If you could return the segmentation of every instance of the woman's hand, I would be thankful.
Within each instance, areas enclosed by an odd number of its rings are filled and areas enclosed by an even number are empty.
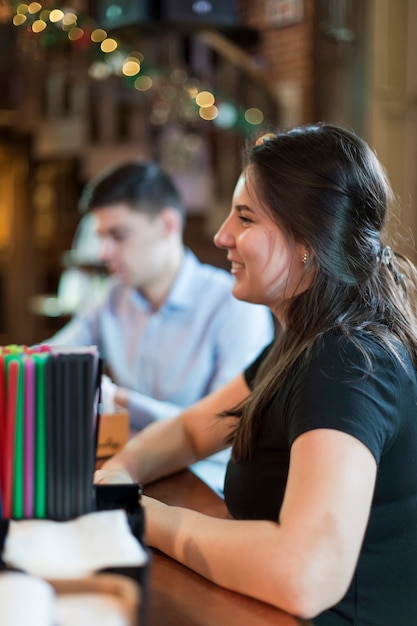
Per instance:
[[[134,482],[128,471],[118,468],[113,469],[109,468],[110,469],[100,469],[95,471],[94,476],[94,484],[119,484],[132,483]]]

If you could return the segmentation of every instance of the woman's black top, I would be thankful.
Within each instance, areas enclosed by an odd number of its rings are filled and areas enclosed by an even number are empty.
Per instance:
[[[417,623],[417,389],[416,374],[407,352],[400,346],[401,361],[376,338],[364,333],[357,333],[354,338],[369,355],[370,365],[366,360],[358,344],[333,330],[316,341],[307,365],[300,357],[286,377],[266,411],[251,460],[247,462],[230,461],[225,479],[225,500],[231,514],[237,519],[263,519],[277,521],[284,495],[289,465],[290,448],[295,439],[304,432],[319,428],[337,429],[356,437],[371,451],[378,465],[376,484],[368,526],[354,577],[346,596],[334,607],[313,620],[316,626],[410,626]],[[256,373],[269,348],[244,372],[247,382],[251,388]]]

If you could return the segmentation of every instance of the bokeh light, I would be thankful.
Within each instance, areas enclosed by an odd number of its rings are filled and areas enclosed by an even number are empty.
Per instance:
[[[197,94],[195,100],[199,107],[207,108],[213,106],[215,101],[214,95],[211,92],[207,91],[202,91]]]
[[[107,37],[107,33],[105,30],[101,29],[96,29],[94,30],[93,30],[90,36],[91,40],[95,43],[99,43],[106,39]]]
[[[211,121],[217,118],[218,114],[218,110],[216,106],[212,105],[207,107],[200,108],[199,113],[200,117],[205,120],[207,121]]]
[[[139,73],[141,68],[140,65],[139,61],[135,58],[131,57],[128,57],[124,62],[123,64],[122,71],[125,76],[134,76]]]
[[[38,2],[32,2],[28,7],[28,11],[31,15],[32,14],[39,12],[42,8],[42,5]]]
[[[216,126],[226,129],[231,128],[237,123],[238,113],[236,107],[230,103],[225,102],[218,105],[218,115],[215,121]]]
[[[118,44],[115,39],[109,38],[108,38],[103,41],[102,42],[100,46],[102,51],[105,53],[110,53],[116,50],[118,46]]]
[[[59,22],[59,21],[63,19],[64,15],[63,11],[59,9],[52,9],[49,16],[49,20],[53,23]]]
[[[47,27],[47,23],[45,21],[41,20],[35,20],[32,25],[32,31],[36,33],[38,33],[42,31]]]
[[[152,88],[153,83],[152,79],[148,76],[146,75],[142,75],[135,79],[134,85],[135,89],[139,91],[146,91]]]
[[[245,119],[248,123],[253,125],[257,125],[262,123],[264,119],[264,116],[261,110],[255,107],[253,107],[246,110],[244,115]]]

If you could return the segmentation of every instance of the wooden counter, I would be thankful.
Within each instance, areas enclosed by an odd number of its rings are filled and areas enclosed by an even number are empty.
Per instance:
[[[158,551],[153,550],[151,568],[147,626],[312,626],[312,623],[297,619],[269,605],[217,586]],[[143,490],[145,494],[156,498],[168,504],[183,506],[220,518],[227,518],[228,514],[223,501],[190,471],[185,471],[146,486]]]

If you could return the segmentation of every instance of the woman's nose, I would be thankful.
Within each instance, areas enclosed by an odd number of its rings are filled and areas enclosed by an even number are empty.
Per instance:
[[[234,246],[234,239],[228,227],[228,219],[226,219],[220,227],[216,234],[214,236],[214,244],[219,248],[228,249]]]

